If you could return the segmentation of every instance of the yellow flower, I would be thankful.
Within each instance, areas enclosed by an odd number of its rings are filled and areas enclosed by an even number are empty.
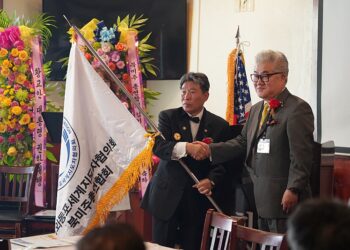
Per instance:
[[[32,152],[30,151],[26,151],[24,155],[24,157],[28,159],[32,157]]]
[[[20,52],[19,50],[19,55],[18,56],[21,61],[26,61],[28,58],[28,53],[26,51],[22,50]]]
[[[24,114],[19,121],[20,126],[21,125],[25,125],[29,123],[30,122],[30,118],[29,114]]]
[[[12,48],[11,53],[11,54],[13,57],[17,57],[19,53],[17,48]]]
[[[7,56],[8,52],[8,50],[4,48],[1,48],[0,51],[0,57],[4,57]]]
[[[8,59],[4,59],[6,60],[3,60],[2,65],[4,67],[8,67],[6,68],[10,67],[11,63]]]
[[[7,128],[7,125],[2,123],[0,123],[0,133],[2,133],[6,132]]]
[[[25,74],[21,73],[19,73],[16,78],[16,82],[20,84],[23,84],[26,79],[27,81],[27,78]]]
[[[94,31],[97,27],[97,25],[99,22],[99,20],[95,18],[94,18],[82,28],[80,30],[83,35],[89,42],[94,42],[95,40],[94,41],[95,34],[94,36]],[[70,43],[75,42],[74,30],[71,28],[68,32],[71,36]]]
[[[19,27],[20,32],[21,36],[21,39],[26,43],[28,43],[32,37],[33,31],[33,29],[23,25],[22,25],[20,26]]]
[[[10,146],[12,147],[9,147],[7,154],[7,155],[12,156],[16,156],[17,154],[17,150],[14,146]]]
[[[10,73],[10,72],[9,68],[5,67],[2,67],[1,71],[1,75],[5,77],[8,77]]]
[[[9,107],[11,104],[11,99],[7,97],[5,97],[2,101],[1,103],[3,107],[4,106],[5,106]]]
[[[19,106],[14,106],[11,108],[11,112],[16,115],[20,115],[22,112],[22,108]]]
[[[12,129],[14,129],[16,126],[16,120],[11,120],[8,122],[8,126]]]
[[[28,124],[28,128],[32,131],[34,130],[36,126],[35,123],[32,122]]]

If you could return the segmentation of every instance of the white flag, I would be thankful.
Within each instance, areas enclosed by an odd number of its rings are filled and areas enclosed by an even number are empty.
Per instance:
[[[129,208],[129,202],[120,202],[137,178],[140,171],[139,166],[132,170],[129,169],[131,163],[135,161],[147,149],[147,140],[144,136],[146,133],[144,129],[119,100],[87,61],[77,46],[73,44],[70,53],[65,94],[60,163],[55,227],[57,235],[61,237],[81,234],[85,229],[93,224],[100,223],[101,215],[105,216],[117,201],[120,210]]]

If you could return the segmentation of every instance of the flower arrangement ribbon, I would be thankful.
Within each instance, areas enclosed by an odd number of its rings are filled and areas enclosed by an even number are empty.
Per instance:
[[[33,151],[34,161],[39,167],[38,175],[35,187],[35,204],[40,207],[44,207],[46,203],[46,161],[46,140],[45,125],[42,117],[41,112],[45,111],[46,107],[45,103],[46,103],[45,97],[43,69],[42,62],[42,55],[40,41],[39,37],[35,36],[32,40],[32,71],[35,94],[34,114],[34,118],[36,125],[33,135],[35,144],[35,147],[33,147]]]

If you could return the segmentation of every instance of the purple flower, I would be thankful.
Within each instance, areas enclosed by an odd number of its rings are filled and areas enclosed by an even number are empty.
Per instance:
[[[110,54],[111,61],[116,62],[118,62],[120,59],[120,55],[118,51],[112,51]]]

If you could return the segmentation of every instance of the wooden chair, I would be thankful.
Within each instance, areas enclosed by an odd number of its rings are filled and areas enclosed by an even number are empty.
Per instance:
[[[219,250],[230,249],[230,240],[233,224],[244,224],[246,220],[242,217],[237,217],[235,216],[231,217],[221,213],[217,212],[210,208],[207,212],[203,229],[201,248],[201,250]]]
[[[231,240],[231,250],[254,250],[258,249],[263,250],[288,250],[288,246],[286,238],[286,235],[267,232],[247,227],[241,225],[233,224]]]
[[[22,236],[22,226],[24,221],[24,217],[28,214],[30,202],[32,201],[32,196],[34,192],[35,178],[36,178],[37,168],[33,166],[31,167],[7,167],[1,166],[0,169],[0,238],[17,238]]]

